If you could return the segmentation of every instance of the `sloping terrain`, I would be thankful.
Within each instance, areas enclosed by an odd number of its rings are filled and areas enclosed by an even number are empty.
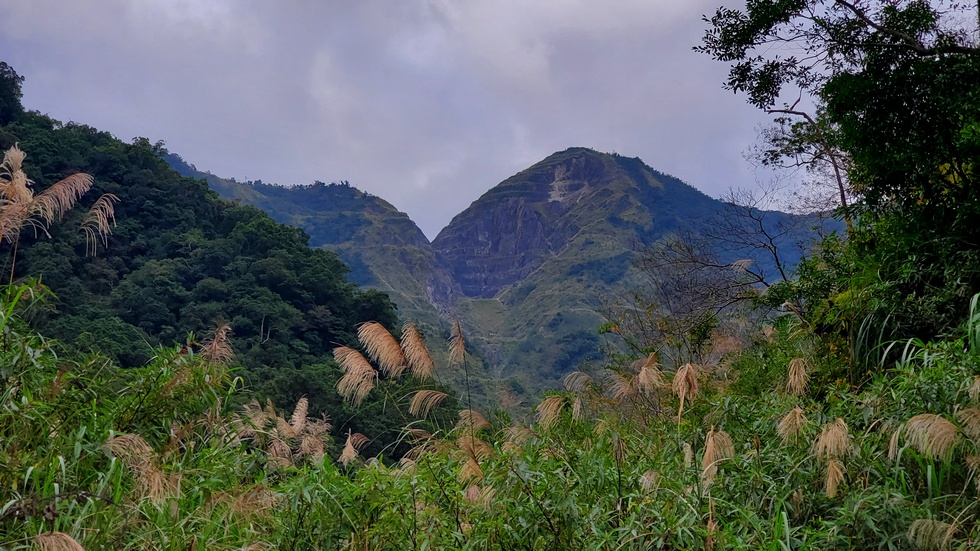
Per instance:
[[[521,403],[524,396],[554,385],[565,373],[601,356],[598,329],[606,320],[604,300],[635,289],[640,284],[633,266],[637,251],[676,231],[696,231],[713,223],[724,205],[683,182],[646,166],[641,160],[577,147],[554,154],[492,188],[452,220],[430,244],[410,218],[383,200],[343,183],[288,187],[231,181],[198,171],[174,155],[167,159],[182,174],[203,178],[223,197],[258,206],[278,221],[298,226],[311,235],[311,245],[335,251],[352,267],[351,281],[388,292],[403,318],[420,321],[433,334],[446,331],[446,319],[459,318],[483,366],[477,368],[477,392],[508,407]],[[801,235],[787,235],[780,244],[791,258]],[[771,212],[767,223],[776,224],[791,216]],[[719,251],[726,263],[738,259]]]

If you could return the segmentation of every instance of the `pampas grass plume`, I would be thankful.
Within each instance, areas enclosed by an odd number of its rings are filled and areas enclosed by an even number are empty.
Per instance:
[[[809,382],[809,376],[807,370],[807,363],[805,359],[801,358],[795,358],[790,361],[785,387],[787,394],[794,396],[800,396],[805,393]]]
[[[813,445],[813,453],[818,459],[823,460],[839,459],[845,456],[850,450],[851,442],[846,423],[841,418],[837,418],[835,422],[831,423],[827,423],[822,427],[821,434],[818,436]]]
[[[35,544],[39,547],[41,551],[85,551],[83,547],[73,538],[64,532],[51,532],[41,533],[33,538]]]
[[[672,384],[673,391],[679,398],[680,402],[678,410],[678,423],[680,423],[682,412],[686,398],[688,401],[698,394],[699,390],[698,379],[698,369],[696,365],[688,362],[676,371]]]
[[[953,536],[957,530],[957,525],[951,524],[931,519],[916,519],[910,526],[907,535],[909,542],[919,549],[926,550],[940,550],[948,548]]]
[[[448,394],[436,390],[428,389],[416,391],[410,403],[409,413],[414,416],[423,418],[427,417],[431,410],[437,406],[448,397]]]
[[[373,388],[378,376],[371,364],[357,351],[344,346],[333,349],[333,355],[344,373],[337,384],[338,393],[355,406],[359,405]]]
[[[390,377],[397,378],[407,367],[406,359],[399,344],[382,324],[375,322],[367,322],[360,325],[358,329],[358,337],[367,352],[368,356],[380,366],[381,372]]]
[[[906,441],[920,453],[929,457],[936,458],[944,461],[948,461],[956,444],[958,443],[960,434],[958,428],[951,422],[940,415],[932,414],[920,414],[909,419],[905,425]]]
[[[801,430],[808,422],[801,407],[797,406],[784,416],[780,421],[777,427],[777,433],[785,444],[789,443],[790,438],[797,438]]]
[[[830,498],[836,497],[839,484],[843,481],[844,478],[842,465],[840,463],[838,459],[830,459],[827,464],[827,471],[825,481],[825,489],[826,495]]]
[[[536,408],[538,423],[542,428],[547,429],[559,419],[562,411],[567,403],[566,396],[555,394],[546,397]]]
[[[404,323],[402,330],[401,346],[410,371],[415,377],[421,380],[429,379],[432,375],[434,370],[434,363],[428,350],[416,325],[412,323]]]
[[[711,485],[717,473],[717,465],[720,461],[734,457],[734,446],[731,437],[725,431],[717,430],[712,426],[705,439],[705,445],[702,460],[702,476],[705,486]]]
[[[450,356],[450,363],[454,365],[462,364],[465,360],[466,351],[465,340],[460,323],[457,319],[452,326],[449,348]]]

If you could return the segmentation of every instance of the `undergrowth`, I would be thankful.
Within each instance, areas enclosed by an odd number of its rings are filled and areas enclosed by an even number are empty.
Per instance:
[[[859,387],[823,375],[842,372],[837,358],[799,327],[784,321],[760,334],[755,344],[730,361],[723,381],[716,366],[685,365],[671,373],[659,366],[655,353],[626,367],[566,376],[564,390],[544,397],[531,424],[502,426],[477,411],[463,409],[455,427],[424,420],[451,403],[435,389],[417,391],[406,418],[405,442],[413,447],[403,458],[359,456],[370,435],[331,434],[329,419],[307,418],[304,399],[289,413],[255,401],[242,410],[225,405],[240,388],[217,333],[206,346],[162,348],[145,368],[121,369],[100,357],[62,358],[55,344],[29,331],[18,318],[34,299],[31,291],[11,286],[4,298],[0,331],[0,544],[7,549],[776,549],[967,549],[976,542],[980,459],[980,315],[972,314],[960,337],[932,343],[909,341],[890,344],[902,360]],[[413,372],[428,377],[429,361],[414,341],[397,343],[377,325],[361,331],[365,353],[346,348],[361,359],[347,367],[349,399],[372,399],[372,381]],[[465,350],[452,355],[465,363]]]

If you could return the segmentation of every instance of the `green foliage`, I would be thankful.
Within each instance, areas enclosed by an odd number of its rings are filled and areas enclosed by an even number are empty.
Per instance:
[[[731,65],[726,88],[747,94],[749,102],[774,114],[792,130],[766,154],[770,164],[811,150],[818,159],[834,155],[836,168],[848,169],[840,196],[850,193],[859,201],[841,214],[858,222],[845,243],[834,240],[823,249],[821,257],[800,270],[801,300],[809,300],[809,319],[819,328],[843,334],[850,343],[856,364],[874,363],[864,340],[881,342],[898,335],[914,335],[927,339],[953,330],[966,312],[968,297],[980,289],[978,215],[976,168],[980,155],[975,128],[980,116],[980,97],[974,84],[980,77],[980,52],[968,29],[977,21],[974,7],[966,4],[937,5],[926,2],[830,2],[822,0],[750,1],[743,10],[720,8],[711,19],[702,44],[697,49]],[[779,97],[809,95],[818,103],[814,115],[801,112],[796,103],[778,108]],[[788,55],[773,43],[787,45],[793,52]]]
[[[232,345],[244,370],[241,375],[252,392],[275,398],[278,407],[291,407],[302,395],[309,395],[311,412],[340,419],[338,430],[365,425],[358,415],[345,410],[327,393],[313,393],[320,383],[308,375],[312,370],[333,381],[341,375],[329,353],[335,345],[355,343],[357,324],[374,320],[393,328],[398,323],[395,308],[385,293],[361,290],[344,279],[348,270],[335,253],[310,249],[304,231],[276,223],[256,208],[223,202],[201,181],[180,177],[160,159],[164,147],[139,137],[129,145],[87,126],[61,123],[34,112],[18,116],[3,128],[28,154],[24,169],[40,190],[79,170],[95,175],[92,197],[111,192],[120,198],[115,210],[117,224],[97,257],[87,257],[84,234],[76,230],[85,208],[67,214],[67,223],[52,226],[49,237],[25,230],[16,249],[3,245],[8,269],[16,254],[15,275],[39,277],[57,297],[31,311],[30,324],[70,350],[103,355],[111,362],[127,368],[145,366],[157,356],[156,348],[184,341],[191,350],[201,345],[187,334],[208,335],[222,322],[232,326]],[[401,421],[389,411],[375,412],[369,423],[381,428],[374,445],[382,448],[394,445]]]
[[[6,125],[23,113],[23,108],[21,104],[23,77],[17,74],[15,70],[5,62],[0,61],[0,126]],[[4,151],[14,143],[0,143],[0,150]]]

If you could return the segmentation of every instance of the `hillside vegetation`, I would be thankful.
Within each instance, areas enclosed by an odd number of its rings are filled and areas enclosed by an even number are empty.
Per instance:
[[[223,325],[195,343],[156,347],[139,367],[119,365],[125,359],[41,336],[31,323],[74,296],[61,290],[56,302],[30,280],[12,281],[0,296],[0,546],[13,549],[843,549],[974,550],[980,538],[980,290],[975,166],[980,159],[980,54],[964,26],[975,9],[918,2],[801,2],[748,2],[745,11],[721,9],[710,19],[702,50],[734,67],[727,84],[778,117],[767,160],[803,159],[814,176],[826,175],[845,231],[827,236],[789,278],[767,286],[753,278],[751,264],[697,254],[697,244],[666,241],[651,259],[667,270],[652,282],[639,307],[607,322],[605,335],[629,343],[628,353],[562,377],[562,389],[542,396],[529,423],[474,408],[468,391],[456,399],[435,383],[448,369],[463,374],[466,391],[472,366],[466,333],[458,322],[451,326],[445,362],[434,361],[414,325],[395,332],[387,322],[345,326],[347,340],[329,346],[339,376],[318,389],[353,412],[385,410],[389,424],[399,423],[403,454],[394,446],[370,449],[375,434],[336,427],[347,420],[312,415],[312,394],[280,405],[252,399],[236,380],[236,352],[247,360],[256,343],[229,341]],[[31,123],[45,128],[31,144],[37,150],[77,131],[21,110],[0,109],[7,137]],[[71,219],[51,225],[51,239],[19,244],[17,271],[39,244],[85,251],[84,238],[69,231]],[[6,169],[0,221],[21,220],[26,196]],[[44,184],[76,174],[75,165],[103,178],[65,146]],[[813,114],[775,103],[785,87],[799,87],[819,104]],[[105,138],[104,146],[155,167],[150,144],[122,145]],[[250,213],[262,228],[289,234],[254,211],[217,204],[218,212]],[[503,315],[495,303],[473,301],[482,316],[499,324]],[[790,41],[808,59],[786,58],[769,46]],[[115,230],[107,246],[134,247]],[[115,216],[123,225],[121,188],[95,188],[121,196]],[[97,259],[78,257],[77,270],[98,266]],[[686,288],[688,300],[658,301]],[[3,232],[5,247],[27,235]],[[50,173],[28,166],[32,179]]]
[[[431,335],[446,334],[450,321],[457,319],[465,326],[478,363],[468,378],[474,395],[486,406],[500,405],[514,412],[527,411],[541,390],[559,388],[562,376],[588,362],[602,361],[613,342],[602,339],[596,329],[622,310],[637,308],[631,295],[648,284],[649,271],[638,267],[649,250],[662,240],[691,235],[701,240],[705,250],[724,264],[749,258],[756,274],[775,274],[774,253],[763,248],[770,237],[786,267],[793,265],[816,236],[814,228],[839,228],[837,221],[764,210],[756,205],[731,205],[705,195],[684,182],[650,168],[639,159],[573,147],[550,156],[493,187],[450,222],[430,244],[409,218],[381,199],[343,183],[283,187],[256,182],[242,183],[201,172],[173,154],[164,157],[179,173],[202,178],[223,197],[259,207],[281,222],[300,227],[311,234],[311,245],[335,251],[354,268],[348,279],[389,294],[403,316],[417,321]],[[725,241],[705,239],[708,234],[733,231],[743,233]],[[460,390],[466,381],[455,372],[448,379]],[[750,213],[753,219],[739,220],[741,213]],[[747,227],[731,227],[749,221]]]
[[[54,294],[27,317],[32,327],[57,340],[71,354],[97,353],[123,368],[144,366],[154,358],[158,347],[179,342],[191,349],[225,323],[241,369],[236,375],[248,389],[284,408],[308,394],[311,414],[341,419],[341,428],[376,433],[372,449],[379,451],[397,440],[399,424],[392,425],[383,405],[372,411],[353,411],[329,390],[343,374],[329,355],[334,346],[356,342],[357,325],[367,321],[379,321],[394,331],[399,319],[386,294],[358,288],[344,279],[348,269],[333,252],[311,249],[302,230],[276,223],[258,209],[222,201],[200,180],[180,177],[161,160],[162,147],[140,138],[129,145],[83,124],[62,124],[38,113],[24,112],[0,128],[0,144],[5,150],[17,144],[25,152],[24,173],[42,193],[55,182],[75,173],[94,175],[91,192],[78,200],[82,204],[45,229],[27,225],[1,244],[5,284],[35,277]],[[106,193],[117,198],[111,231],[92,254],[79,227],[89,206]]]

